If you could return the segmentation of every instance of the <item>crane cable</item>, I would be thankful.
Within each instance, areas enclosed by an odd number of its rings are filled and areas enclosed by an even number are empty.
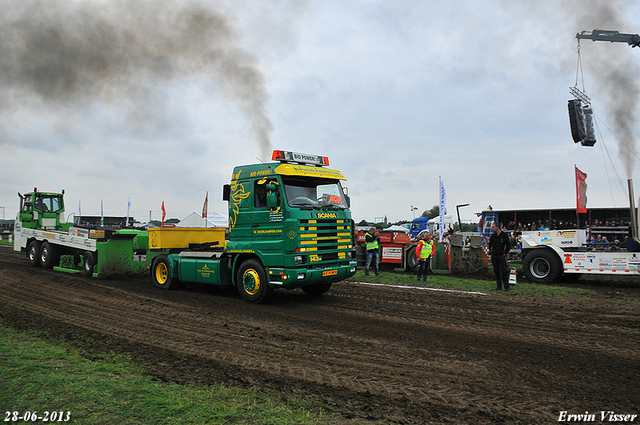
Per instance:
[[[617,140],[619,145],[624,147],[628,152],[631,155],[640,160],[638,154],[619,138],[606,124],[600,117],[593,113],[595,126],[602,146],[601,150],[602,156],[613,204],[615,205],[614,193],[612,188],[605,157],[605,151],[607,156],[623,192],[627,190],[623,182],[618,173],[605,142],[598,123],[602,123]],[[578,88],[578,84],[581,79],[582,85],[582,92],[585,93],[585,83],[581,55],[580,39],[578,39],[576,76],[575,87]]]
[[[581,78],[582,82],[582,92],[585,92],[584,76],[581,58],[581,52],[580,39],[578,39],[577,53],[577,57],[576,76],[575,87],[578,88],[579,78]]]

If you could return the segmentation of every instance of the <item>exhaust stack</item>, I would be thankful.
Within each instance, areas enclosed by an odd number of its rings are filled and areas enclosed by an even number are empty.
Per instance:
[[[640,241],[638,237],[639,232],[638,227],[638,218],[636,213],[636,209],[635,198],[632,179],[628,179],[629,200],[630,202],[631,234],[632,239],[637,243],[640,244]]]

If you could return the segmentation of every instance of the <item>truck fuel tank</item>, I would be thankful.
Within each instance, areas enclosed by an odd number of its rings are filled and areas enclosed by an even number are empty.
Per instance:
[[[228,266],[228,262],[229,258],[218,252],[206,252],[188,251],[179,253],[178,272],[179,280],[192,283],[211,284],[223,286],[232,285],[231,277]]]

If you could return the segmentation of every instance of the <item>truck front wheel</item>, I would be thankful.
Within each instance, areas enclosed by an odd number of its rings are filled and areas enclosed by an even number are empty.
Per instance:
[[[274,290],[268,286],[267,277],[264,268],[260,262],[254,259],[250,259],[242,263],[238,271],[236,281],[237,289],[244,300],[257,304],[268,300]]]
[[[40,253],[40,242],[34,240],[29,243],[27,250],[27,257],[29,265],[35,267],[40,266],[39,251]]]
[[[562,265],[557,255],[548,249],[535,249],[528,253],[527,253],[523,262],[523,272],[528,280],[537,283],[552,283],[557,281],[562,271]]]

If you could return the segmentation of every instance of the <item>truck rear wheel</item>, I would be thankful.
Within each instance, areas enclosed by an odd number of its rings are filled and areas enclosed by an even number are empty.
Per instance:
[[[33,240],[28,244],[27,253],[28,264],[34,267],[40,266],[40,261],[39,257],[40,249],[40,244],[37,240]]]
[[[50,269],[59,264],[59,256],[58,247],[54,245],[49,243],[48,241],[44,241],[40,248],[40,253],[39,258],[41,266],[44,268]]]
[[[242,263],[238,271],[236,281],[237,289],[244,300],[257,304],[268,300],[272,294],[273,289],[268,286],[266,273],[261,263],[255,259],[249,259]]]
[[[562,271],[562,265],[557,255],[548,249],[535,249],[527,253],[523,262],[523,272],[528,280],[537,283],[552,283],[557,281]]]
[[[179,285],[178,279],[173,279],[171,275],[171,265],[166,255],[159,255],[155,260],[152,267],[151,274],[152,281],[155,286],[162,289],[176,289]]]

